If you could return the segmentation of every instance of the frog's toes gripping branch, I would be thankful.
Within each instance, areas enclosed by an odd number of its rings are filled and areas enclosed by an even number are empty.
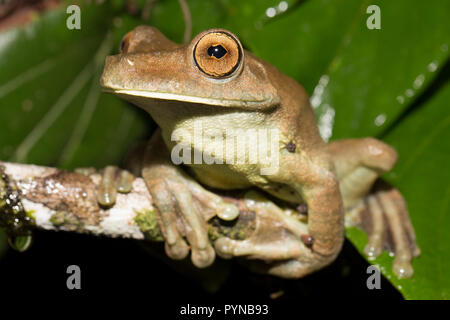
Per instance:
[[[122,170],[115,166],[107,166],[102,173],[102,180],[99,186],[97,195],[97,199],[99,204],[104,207],[110,207],[114,205],[116,201],[117,197],[117,192],[122,193],[128,193],[131,191],[133,182],[135,177],[131,173],[126,170]]]
[[[184,239],[185,236],[190,245],[192,262],[198,267],[203,268],[212,264],[215,258],[215,252],[208,239],[208,229],[205,222],[215,215],[225,220],[233,220],[238,216],[239,210],[232,204],[227,203],[220,197],[204,189],[189,177],[180,173],[172,166],[167,167],[148,167],[143,169],[143,177],[151,194],[158,211],[160,226],[166,240],[165,247],[167,255],[174,259],[183,259],[189,254],[189,247]]]
[[[158,210],[158,215],[161,229],[166,240],[165,247],[167,255],[174,259],[183,259],[189,254],[189,247],[184,238],[186,238],[191,250],[191,259],[194,265],[201,268],[211,265],[215,258],[215,252],[208,239],[208,229],[206,223],[212,216],[217,216],[225,220],[234,220],[239,214],[239,209],[232,204],[227,203],[219,196],[206,190],[178,167],[174,166],[170,161],[170,155],[161,138],[158,130],[148,144],[144,157],[142,173],[144,180]]]
[[[320,269],[322,265],[318,262],[316,253],[311,250],[311,245],[304,241],[305,236],[309,237],[307,224],[298,213],[290,209],[283,210],[260,194],[254,191],[249,191],[245,197],[245,203],[248,210],[256,212],[257,218],[256,228],[250,237],[243,240],[234,240],[227,237],[222,237],[215,241],[215,247],[217,254],[223,258],[242,257],[246,258],[245,263],[249,268],[257,272],[269,274],[285,278],[299,278]],[[324,260],[324,264],[329,263]]]

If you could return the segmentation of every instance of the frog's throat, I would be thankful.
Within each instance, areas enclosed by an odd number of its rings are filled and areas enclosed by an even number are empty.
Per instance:
[[[117,89],[112,89],[104,88],[103,91],[108,92],[119,95],[149,98],[163,100],[179,101],[183,102],[194,103],[218,106],[231,107],[252,107],[256,108],[265,107],[271,106],[277,103],[273,98],[266,99],[262,100],[252,100],[230,99],[218,99],[203,97],[193,96],[163,92],[149,91],[139,90]]]

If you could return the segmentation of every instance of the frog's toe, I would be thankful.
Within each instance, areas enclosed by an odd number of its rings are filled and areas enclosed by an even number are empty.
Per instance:
[[[98,188],[97,201],[101,206],[108,207],[114,205],[116,201],[117,195],[117,191],[115,185],[115,176],[117,168],[113,166],[109,166],[104,169],[101,182]]]
[[[132,191],[132,185],[135,178],[133,174],[126,170],[120,170],[120,172],[116,182],[117,191],[121,193],[128,193]]]
[[[180,260],[185,259],[189,252],[189,248],[184,240],[180,238],[179,238],[174,242],[176,243],[169,244],[169,242],[165,242],[165,251],[168,256],[172,259],[176,260]]]
[[[396,274],[398,278],[402,279],[403,278],[409,278],[413,275],[414,271],[412,266],[411,263],[411,257],[409,253],[405,254],[402,254],[397,252],[394,260],[392,269],[393,269],[394,274]]]
[[[191,254],[191,259],[194,265],[198,267],[199,268],[205,268],[209,266],[214,262],[215,258],[215,252],[211,245],[209,243],[204,250],[200,250],[193,248]]]
[[[175,177],[167,178],[168,177],[148,179],[147,176],[146,181],[148,188],[158,212],[160,220],[160,226],[166,242],[166,252],[168,256],[174,259],[182,259],[186,257],[191,249],[191,259],[194,265],[200,268],[204,268],[212,264],[215,258],[215,253],[209,242],[208,233],[206,223],[194,202],[190,191],[181,180]],[[190,245],[188,245],[184,239],[184,235]]]
[[[381,188],[372,193],[362,202],[363,206],[357,206],[349,213],[353,222],[357,221],[357,225],[361,226],[368,234],[368,242],[364,250],[367,255],[374,258],[380,255],[383,250],[388,250],[394,254],[393,271],[399,278],[407,278],[413,276],[413,268],[411,264],[412,259],[420,255],[420,250],[416,242],[414,230],[410,220],[405,200],[399,191],[394,188],[383,184]]]
[[[312,258],[310,249],[306,248],[300,240],[296,239],[285,239],[276,243],[266,242],[256,243],[257,239],[240,241],[227,238],[220,238],[214,243],[217,254],[221,257],[226,259],[239,256],[248,258],[252,260],[245,260],[246,265],[252,270],[256,272],[273,275],[279,277],[290,279],[295,278],[299,278],[316,270],[311,266]]]
[[[102,179],[98,187],[97,200],[100,205],[104,207],[110,207],[114,205],[116,201],[117,197],[117,192],[124,193],[130,192],[132,188],[132,184],[134,180],[134,176],[126,170],[122,170],[115,166],[107,166],[102,173]]]
[[[303,242],[290,239],[284,239],[274,243],[273,242],[259,241],[259,239],[250,238],[246,240],[235,240],[223,237],[216,240],[214,244],[217,254],[221,257],[226,259],[239,256],[245,256],[252,259],[256,259],[268,261],[276,261],[281,260],[294,259],[302,255],[306,251],[310,251],[301,243]]]
[[[223,202],[224,203],[219,204],[217,208],[217,214],[220,219],[227,221],[231,221],[236,219],[239,215],[239,210],[235,205]]]
[[[380,205],[375,196],[369,196],[367,200],[367,204],[371,213],[372,223],[372,231],[368,237],[368,242],[364,249],[365,254],[369,257],[372,258],[378,257],[383,251],[383,240],[385,228],[386,228],[382,209]]]
[[[395,255],[393,266],[394,273],[400,278],[407,278],[413,276],[413,269],[411,263],[412,258],[421,253],[416,243],[414,230],[410,221],[405,201],[399,191],[395,189],[385,191],[381,191],[379,194],[379,199],[384,209],[392,237],[392,242],[390,245]]]
[[[157,210],[160,223],[160,227],[166,241],[165,246],[166,254],[173,259],[178,260],[184,259],[189,254],[189,248],[188,246],[182,237],[177,227],[177,221],[176,210],[172,199],[172,195],[167,187],[165,181],[159,182],[150,185],[149,190]]]
[[[231,221],[236,219],[239,215],[239,209],[234,204],[224,201],[223,198],[205,189],[200,185],[196,182],[191,179],[184,177],[184,182],[188,188],[193,197],[205,208],[212,212],[211,216],[217,216],[221,219],[227,221]]]
[[[191,192],[184,183],[171,181],[167,182],[177,203],[182,220],[186,222],[185,229],[186,237],[191,247],[191,259],[194,265],[200,268],[206,267],[212,264],[215,258],[215,253],[209,242],[208,234],[206,224],[203,218],[197,209],[192,198]]]
[[[223,237],[218,239],[214,242],[214,245],[217,255],[224,259],[231,259],[234,255],[234,240],[227,238]]]

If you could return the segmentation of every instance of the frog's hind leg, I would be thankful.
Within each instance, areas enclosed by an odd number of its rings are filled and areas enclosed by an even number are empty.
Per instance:
[[[328,144],[328,148],[331,154],[339,182],[345,208],[350,207],[355,205],[364,197],[368,194],[373,184],[380,175],[391,170],[397,160],[397,154],[395,150],[388,145],[380,141],[373,138],[365,138],[361,139],[347,139],[335,141]]]
[[[97,200],[99,204],[105,207],[109,207],[115,204],[117,196],[117,192],[122,193],[127,193],[131,192],[132,188],[132,184],[135,178],[131,173],[126,170],[122,170],[115,166],[107,166],[102,173],[102,179],[99,185],[97,195]]]
[[[226,237],[222,237],[216,240],[214,244],[217,254],[223,258],[241,257],[244,264],[252,270],[257,272],[269,274],[285,278],[299,278],[312,272],[321,267],[314,262],[317,258],[311,248],[312,244],[308,236],[308,228],[307,224],[301,221],[292,210],[288,209],[283,210],[257,192],[252,191],[247,193],[245,199],[245,203],[248,210],[256,213],[256,227],[253,233],[247,238],[243,240],[236,240]]]
[[[386,248],[396,255],[393,265],[393,271],[398,277],[403,278],[412,276],[413,272],[410,259],[419,255],[420,251],[416,244],[414,229],[411,223],[405,201],[399,191],[378,179],[381,174],[390,170],[396,162],[397,154],[391,147],[378,140],[370,138],[361,139],[341,140],[329,144],[329,149],[332,153],[346,211],[346,225],[355,225],[364,229],[368,235],[368,243],[363,251],[370,257],[378,257]]]
[[[132,191],[132,185],[136,176],[140,176],[142,165],[143,154],[146,145],[143,143],[135,145],[128,154],[125,160],[125,166],[126,170],[120,168],[116,166],[108,166],[99,171],[101,178],[97,191],[97,200],[100,206],[107,208],[111,207],[115,204],[117,197],[117,193],[128,193]],[[95,168],[78,168],[74,172],[87,175],[97,172]]]

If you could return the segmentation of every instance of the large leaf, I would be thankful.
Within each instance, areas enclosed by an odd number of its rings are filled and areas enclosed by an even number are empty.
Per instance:
[[[134,109],[126,108],[126,104],[101,93],[98,81],[103,65],[104,57],[110,53],[114,43],[113,33],[116,29],[113,25],[114,12],[109,5],[82,8],[82,30],[70,30],[65,27],[67,15],[64,7],[46,14],[24,29],[13,29],[1,35],[0,70],[0,119],[8,119],[0,130],[0,158],[16,161],[72,168],[76,166],[103,166],[109,163],[116,163],[120,160],[128,145],[142,133],[143,119],[137,116]],[[132,28],[134,24],[121,20],[126,29]]]
[[[361,9],[356,16],[351,29],[347,31],[339,51],[332,60],[326,73],[323,92],[317,101],[320,114],[328,113],[335,114],[333,133],[333,138],[372,136],[379,134],[399,116],[423,91],[446,61],[449,55],[450,37],[450,23],[448,17],[450,10],[450,2],[446,0],[437,0],[432,4],[422,1],[397,0],[395,1],[364,1]],[[369,30],[365,24],[369,16],[366,12],[367,6],[376,4],[380,7],[381,29]]]
[[[450,224],[450,186],[448,182],[450,178],[450,172],[447,167],[450,162],[449,146],[450,136],[450,112],[446,110],[446,106],[450,100],[450,85],[447,81],[446,86],[427,103],[408,117],[403,123],[395,128],[386,138],[387,142],[394,146],[400,154],[399,162],[393,171],[387,176],[388,180],[399,188],[406,198],[416,232],[417,240],[422,252],[421,256],[413,262],[415,274],[411,280],[399,280],[391,273],[391,266],[392,258],[385,254],[372,262],[381,266],[383,272],[401,291],[405,297],[413,299],[450,299],[450,233],[448,232]],[[363,249],[367,239],[359,230],[350,230],[349,234],[359,250]]]
[[[319,0],[317,1],[301,1],[293,8],[288,8],[285,14],[281,14],[269,20],[259,28],[254,30],[247,39],[249,47],[257,55],[271,62],[281,71],[294,78],[302,84],[311,96],[321,76],[326,72],[328,67],[342,43],[343,39],[361,8],[361,0],[348,0],[338,5],[333,5],[334,0]]]
[[[403,283],[405,296],[413,298],[435,298],[450,299],[450,237],[449,229],[450,225],[450,209],[449,205],[450,197],[450,172],[447,167],[450,162],[449,144],[450,138],[450,113],[448,109],[448,103],[450,99],[450,84],[448,80],[446,85],[428,102],[421,108],[408,117],[406,121],[397,127],[386,137],[386,141],[394,146],[402,156],[394,171],[387,178],[402,190],[408,202],[417,234],[418,241],[423,253],[415,265],[416,276],[414,281]]]

